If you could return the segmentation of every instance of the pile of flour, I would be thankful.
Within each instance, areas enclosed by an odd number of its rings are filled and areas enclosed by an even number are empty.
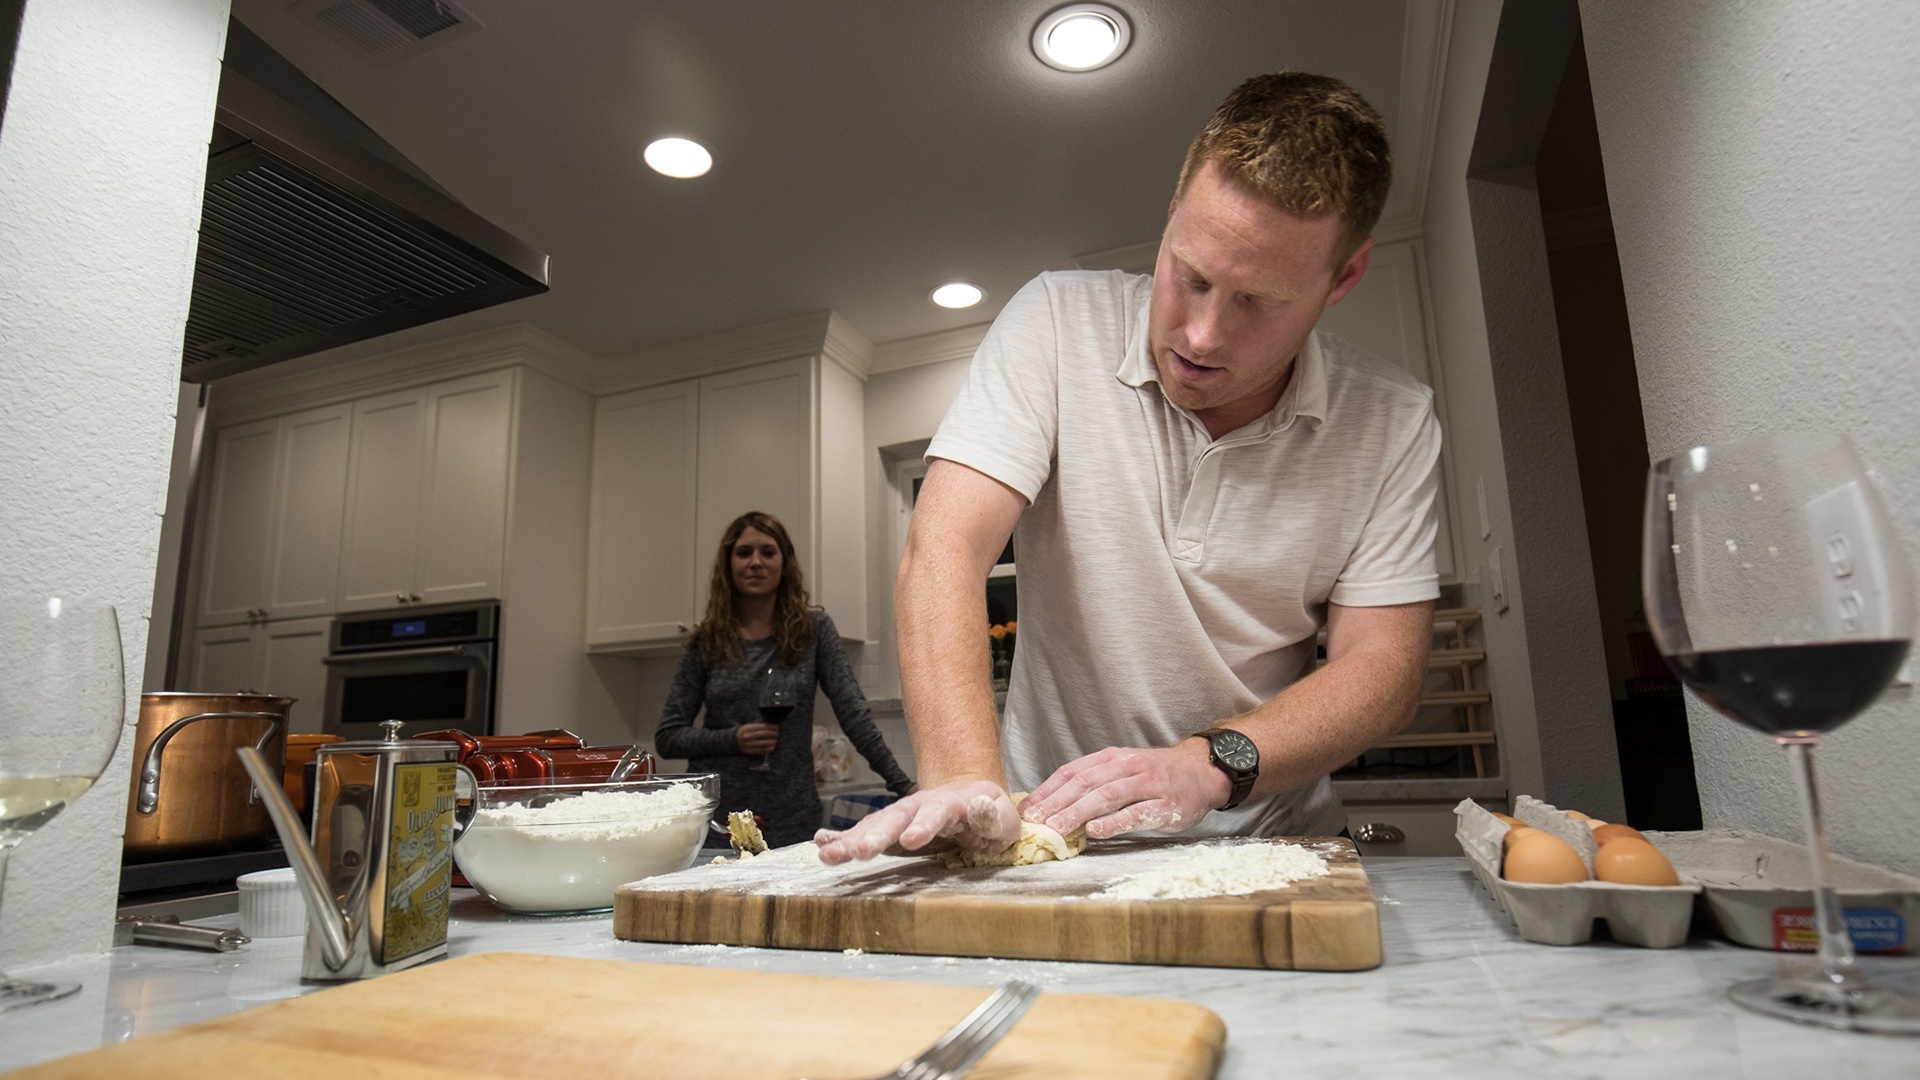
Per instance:
[[[707,798],[695,784],[674,784],[656,791],[610,791],[588,792],[556,800],[546,804],[516,803],[482,808],[475,816],[472,827],[534,827],[545,840],[562,842],[618,839],[652,831],[677,823],[692,814],[706,812]]]
[[[608,909],[620,884],[689,867],[705,834],[711,802],[695,784],[675,784],[658,790],[587,792],[544,804],[514,803],[481,809],[454,848],[456,863],[475,888],[506,910],[525,913],[551,913]]]
[[[1246,894],[1283,888],[1294,882],[1328,876],[1325,858],[1299,845],[1287,843],[1240,843],[1221,845],[1204,845],[1166,866],[1135,874],[1109,885],[1098,895],[1105,898],[1134,900],[1183,899]]]

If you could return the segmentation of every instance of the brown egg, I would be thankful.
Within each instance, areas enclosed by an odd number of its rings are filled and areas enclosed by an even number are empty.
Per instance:
[[[1583,821],[1590,820],[1588,815],[1582,812],[1575,810],[1564,810],[1563,813],[1570,817]]]
[[[1588,818],[1584,821],[1590,830],[1596,830],[1610,823],[1599,819]]]
[[[1593,835],[1596,842],[1603,846],[1612,840],[1623,837],[1646,839],[1641,833],[1627,825],[1615,824],[1597,823],[1593,830]]]
[[[1503,876],[1509,881],[1549,884],[1571,883],[1590,880],[1585,865],[1572,847],[1558,838],[1537,830],[1531,835],[1523,836],[1508,849],[1504,862]]]
[[[1596,859],[1595,875],[1598,880],[1621,884],[1653,886],[1678,886],[1680,881],[1672,863],[1656,848],[1643,838],[1622,836],[1603,844]]]
[[[1520,838],[1529,834],[1539,833],[1541,830],[1525,825],[1515,825],[1510,827],[1503,837],[1503,849],[1509,848]]]
[[[1522,822],[1518,819],[1508,814],[1497,812],[1493,812],[1493,816],[1510,826],[1521,826]]]

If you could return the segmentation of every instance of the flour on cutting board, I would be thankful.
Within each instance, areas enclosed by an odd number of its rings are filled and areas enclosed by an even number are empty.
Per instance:
[[[830,866],[819,862],[816,845],[804,843],[770,851],[750,859],[729,860],[630,883],[626,890],[650,892],[722,891],[734,894],[872,896],[909,895],[936,889],[1036,899],[1141,900],[1236,895],[1287,888],[1289,883],[1328,875],[1322,845],[1277,842],[1262,838],[1231,838],[1184,844],[1119,841],[1095,843],[1076,859],[1025,866],[948,870],[938,859],[920,856],[881,856],[869,861]]]
[[[1120,899],[1181,899],[1228,895],[1242,895],[1283,888],[1294,882],[1328,876],[1326,859],[1302,846],[1289,843],[1262,844],[1206,845],[1191,851],[1174,864],[1131,876],[1106,888],[1100,895]]]

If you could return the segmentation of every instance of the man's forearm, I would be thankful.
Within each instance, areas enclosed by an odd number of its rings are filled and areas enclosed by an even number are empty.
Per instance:
[[[916,536],[911,538],[897,575],[895,609],[904,709],[914,746],[919,782],[924,788],[966,779],[984,779],[1005,785],[992,690],[983,585],[985,573],[974,565],[964,545]]]
[[[1267,795],[1303,786],[1335,770],[1408,725],[1416,713],[1428,661],[1425,637],[1417,645],[1387,640],[1345,652],[1259,707],[1223,723],[1252,737],[1260,751],[1260,773],[1253,795]],[[1422,630],[1431,623],[1423,612],[1415,616]]]

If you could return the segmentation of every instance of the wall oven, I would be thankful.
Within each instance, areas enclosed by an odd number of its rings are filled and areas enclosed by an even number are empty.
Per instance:
[[[323,732],[351,739],[378,739],[383,734],[378,725],[388,719],[407,721],[406,734],[442,728],[457,728],[472,734],[493,734],[500,604],[491,601],[467,604],[420,606],[336,616],[331,632]]]

